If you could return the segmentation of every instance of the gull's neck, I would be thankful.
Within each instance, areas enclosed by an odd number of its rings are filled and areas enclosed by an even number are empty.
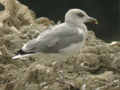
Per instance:
[[[65,21],[66,24],[72,27],[78,27],[83,28],[81,27],[85,27],[87,26],[83,23],[79,23],[78,25],[78,23],[66,22]]]
[[[85,32],[87,33],[88,31],[86,25],[83,23],[76,24],[72,23],[67,23],[66,21],[66,24],[70,26],[72,28],[79,28]]]

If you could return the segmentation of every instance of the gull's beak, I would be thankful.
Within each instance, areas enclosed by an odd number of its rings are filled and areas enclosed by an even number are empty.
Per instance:
[[[94,18],[93,17],[89,17],[87,21],[88,22],[90,22],[94,24],[98,24],[98,21]]]

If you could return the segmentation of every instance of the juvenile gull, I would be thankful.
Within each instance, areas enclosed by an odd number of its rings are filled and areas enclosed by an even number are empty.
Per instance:
[[[97,23],[96,19],[91,17],[87,15],[87,13],[80,9],[70,9],[65,15],[65,22],[55,26],[48,30],[46,30],[43,32],[36,38],[27,42],[17,53],[17,55],[12,58],[14,59],[19,58],[30,55],[37,53],[56,53],[61,54],[59,53],[65,54],[78,52],[80,49],[80,48],[84,46],[87,35],[87,28],[85,24],[85,23],[89,22],[93,22],[93,23],[97,24]]]

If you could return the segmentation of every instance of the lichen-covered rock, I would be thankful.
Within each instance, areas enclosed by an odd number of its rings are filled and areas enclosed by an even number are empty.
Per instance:
[[[0,12],[0,22],[1,22],[5,25],[9,26],[13,26],[19,29],[21,26],[26,25],[33,24],[34,23],[35,15],[33,12],[34,11],[29,10],[28,7],[22,4],[17,0],[0,0],[0,3],[4,5],[5,6],[5,10]]]
[[[50,20],[46,17],[41,17],[37,19],[36,18],[36,23],[46,25],[47,26],[55,24],[54,21]]]

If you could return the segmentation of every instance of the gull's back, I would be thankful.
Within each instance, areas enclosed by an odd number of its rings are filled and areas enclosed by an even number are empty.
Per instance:
[[[26,44],[25,44],[23,48],[22,48],[24,52],[31,53],[36,53],[40,52],[45,53],[64,53],[62,52],[66,53],[73,52],[79,50],[81,50],[79,49],[83,46],[85,38],[84,32],[85,31],[80,29],[82,28],[77,27],[73,27],[65,23],[57,25],[49,30],[47,30],[41,33],[37,38],[30,41]]]

